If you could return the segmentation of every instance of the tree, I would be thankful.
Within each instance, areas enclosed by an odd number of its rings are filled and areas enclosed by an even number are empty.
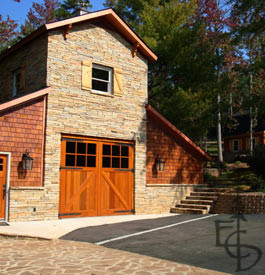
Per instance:
[[[0,15],[0,52],[7,48],[12,40],[17,34],[17,33],[16,29],[18,25],[15,21],[10,19],[9,15],[7,15],[7,19],[5,20],[4,21],[2,15]]]
[[[27,15],[28,21],[35,29],[44,24],[47,23],[55,22],[56,20],[55,10],[59,7],[59,3],[58,0],[44,0],[44,3],[40,4],[34,2]]]
[[[265,7],[263,2],[256,0],[252,1],[238,0],[231,0],[227,2],[232,6],[231,14],[237,24],[232,29],[234,40],[238,47],[238,50],[241,51],[245,58],[245,63],[248,65],[244,67],[244,71],[247,73],[248,79],[248,91],[245,97],[245,102],[248,104],[243,104],[249,109],[250,121],[250,126],[249,130],[250,134],[250,153],[252,156],[253,148],[253,129],[255,126],[255,121],[259,115],[265,115],[265,56],[264,52],[265,42]]]
[[[16,27],[17,29],[18,25],[14,20],[10,19],[10,17],[8,14],[6,20],[4,20],[2,15],[0,13],[0,52],[6,49],[10,44],[17,34]],[[14,0],[12,1],[19,2],[20,2],[20,0]]]
[[[56,15],[56,10],[59,6],[59,4],[58,0],[43,0],[43,3],[40,4],[36,2],[33,2],[32,7],[29,11],[27,15],[27,19],[25,19],[25,23],[20,26],[20,31],[18,35],[17,40],[19,40],[33,32],[35,30],[42,25],[48,23],[54,22],[57,20]]]
[[[149,97],[149,102],[153,105],[181,130],[194,138],[198,138],[207,134],[208,128],[212,126],[212,96],[207,87],[207,82],[213,78],[213,70],[209,65],[213,62],[209,53],[209,46],[201,38],[203,30],[200,24],[197,24],[195,19],[196,1],[180,1],[170,0],[166,1],[158,0],[140,0],[136,1],[126,0],[115,1],[109,0],[105,2],[105,6],[112,7],[123,17],[158,56],[158,61],[149,65],[149,79],[148,83]]]
[[[60,4],[60,6],[56,11],[56,16],[58,20],[66,19],[72,17],[74,13],[80,9],[81,8],[87,9],[92,7],[89,0],[64,0],[62,4]]]
[[[223,162],[222,145],[222,105],[221,96],[225,90],[227,90],[229,86],[229,82],[227,76],[230,75],[226,73],[227,62],[232,62],[231,48],[230,41],[229,28],[233,26],[233,21],[228,15],[228,11],[223,8],[220,8],[219,0],[198,0],[198,10],[197,15],[198,19],[204,23],[205,29],[205,38],[211,46],[212,53],[214,58],[213,68],[215,72],[214,82],[211,83],[213,92],[215,92],[216,96],[217,106],[217,130],[218,152],[218,158],[220,162]]]

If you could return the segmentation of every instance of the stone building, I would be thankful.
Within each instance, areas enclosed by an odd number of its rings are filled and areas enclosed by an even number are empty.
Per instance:
[[[170,123],[148,104],[147,78],[148,62],[155,62],[157,57],[148,47],[111,8],[53,23],[46,24],[0,55],[0,219],[13,221],[53,219],[86,216],[111,215],[150,213],[165,213],[195,185],[203,182],[203,161],[211,159],[206,153]]]

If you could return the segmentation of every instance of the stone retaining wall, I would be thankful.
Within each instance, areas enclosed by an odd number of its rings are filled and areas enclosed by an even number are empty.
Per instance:
[[[265,194],[259,193],[258,194],[244,193],[240,193],[238,197],[236,193],[232,193],[228,194],[223,194],[219,196],[213,207],[213,211],[211,212],[215,213],[222,214],[220,213],[227,214],[236,213],[238,210],[238,206],[241,213],[246,214],[261,214],[265,213]]]

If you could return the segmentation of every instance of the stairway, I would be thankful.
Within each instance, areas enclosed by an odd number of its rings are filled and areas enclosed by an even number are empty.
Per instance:
[[[207,214],[209,213],[214,202],[216,200],[220,194],[230,191],[230,188],[211,188],[203,187],[199,188],[195,188],[193,192],[191,192],[189,196],[186,196],[186,199],[183,200],[178,204],[169,211],[172,213],[193,214]]]

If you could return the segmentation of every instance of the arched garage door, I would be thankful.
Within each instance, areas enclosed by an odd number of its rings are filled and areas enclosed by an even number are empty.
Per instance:
[[[117,142],[106,140],[82,138],[73,138],[64,136],[62,139],[61,152],[60,189],[60,208],[59,215],[61,218],[72,217],[113,215],[133,213],[134,169],[133,171],[134,156],[133,143],[129,142]]]

